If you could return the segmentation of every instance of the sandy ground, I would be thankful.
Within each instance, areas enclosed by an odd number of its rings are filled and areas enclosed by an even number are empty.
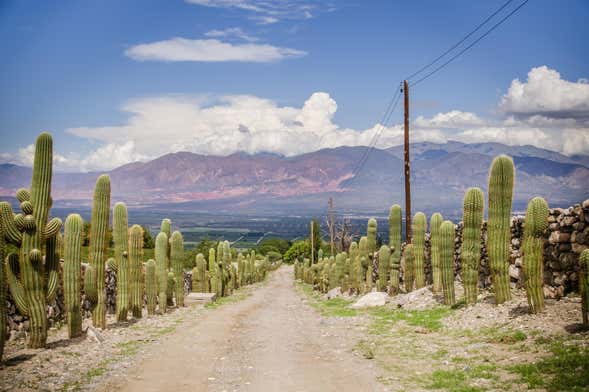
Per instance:
[[[292,267],[283,267],[271,275],[268,282],[246,299],[230,305],[226,305],[184,324],[161,344],[149,348],[128,372],[114,377],[97,389],[103,391],[119,390],[126,391],[279,391],[380,391],[386,389],[376,381],[376,371],[371,363],[351,354],[356,339],[349,337],[355,330],[341,323],[332,323],[318,314],[295,289],[292,277]]]

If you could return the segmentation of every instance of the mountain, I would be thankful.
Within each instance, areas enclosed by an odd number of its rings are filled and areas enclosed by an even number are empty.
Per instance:
[[[196,211],[221,211],[238,214],[243,213],[298,214],[324,212],[328,197],[333,195],[338,210],[361,212],[371,211],[385,213],[390,205],[404,201],[403,154],[402,145],[383,150],[372,148],[360,171],[355,170],[367,151],[368,147],[342,147],[322,150],[292,157],[285,157],[273,154],[255,154],[236,153],[228,156],[208,156],[185,152],[168,154],[148,162],[133,162],[110,171],[113,201],[122,200],[138,208],[154,206]],[[412,202],[415,210],[430,212],[438,210],[456,213],[460,211],[464,192],[468,187],[477,186],[486,191],[488,169],[494,156],[500,154],[512,155],[516,167],[514,210],[523,210],[529,198],[538,195],[545,197],[551,205],[567,206],[589,197],[589,156],[568,157],[558,153],[529,146],[508,146],[498,143],[467,144],[458,142],[449,142],[444,144],[416,143],[411,145]],[[55,173],[53,179],[53,195],[56,206],[88,206],[91,202],[94,182],[100,173]],[[3,163],[0,167],[0,197],[13,196],[16,189],[29,186],[32,169]]]

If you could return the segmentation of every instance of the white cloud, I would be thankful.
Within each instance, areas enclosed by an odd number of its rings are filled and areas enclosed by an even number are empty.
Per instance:
[[[500,107],[505,113],[521,116],[528,116],[539,115],[550,118],[558,118],[589,119],[589,86],[583,78],[576,82],[572,82],[562,79],[560,73],[545,66],[530,69],[527,81],[522,83],[519,79],[513,80],[507,93],[501,98]]]
[[[276,23],[283,19],[295,20],[312,18],[317,10],[322,9],[324,5],[317,1],[303,0],[185,0],[187,3],[214,8],[231,9],[244,11],[254,15],[249,18],[255,20],[262,24],[269,24]],[[333,7],[328,10],[332,11]]]
[[[233,28],[227,28],[223,30],[216,30],[218,29],[208,31],[204,34],[206,37],[217,38],[237,38],[246,41],[251,42],[255,42],[259,39],[248,34],[238,27]]]
[[[216,39],[189,39],[178,37],[172,39],[136,45],[126,50],[125,54],[129,57],[139,61],[148,61],[148,60],[173,62],[178,61],[207,62],[225,62],[229,61],[244,62],[272,62],[305,56],[306,52],[295,49],[278,47],[266,44],[256,44],[252,43],[242,44],[234,44],[220,41]]]
[[[415,126],[426,128],[461,128],[473,126],[481,126],[485,124],[485,121],[480,118],[475,114],[470,112],[465,112],[457,110],[453,110],[446,113],[439,113],[430,119],[427,119],[422,116],[418,116],[413,122]]]

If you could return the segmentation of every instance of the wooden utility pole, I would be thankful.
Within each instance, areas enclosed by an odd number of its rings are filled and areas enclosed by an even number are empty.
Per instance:
[[[409,138],[409,85],[406,79],[403,84],[404,100],[404,166],[405,188],[405,199],[406,221],[406,242],[407,244],[411,243],[412,232],[411,227],[411,206],[410,183],[410,156],[409,151],[410,147]]]
[[[333,208],[333,199],[331,196],[329,200],[330,215],[329,219],[330,223],[329,225],[330,233],[330,238],[331,256],[335,255],[334,250],[334,229]]]
[[[311,253],[311,260],[310,264],[313,265],[314,263],[314,225],[313,220],[311,220],[310,235]]]

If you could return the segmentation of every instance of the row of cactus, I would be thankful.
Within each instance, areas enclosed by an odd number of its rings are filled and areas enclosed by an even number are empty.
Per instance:
[[[376,237],[377,221],[369,219],[366,237],[361,237],[359,243],[352,242],[348,255],[344,252],[332,258],[320,258],[316,267],[305,260],[298,260],[295,264],[295,277],[314,285],[323,291],[339,286],[345,291],[360,293],[371,291],[374,281],[378,291],[388,291],[391,295],[398,294],[401,277],[401,253],[403,257],[404,265],[402,278],[406,292],[426,286],[425,266],[426,216],[419,211],[413,218],[412,243],[407,244],[401,252],[401,207],[395,204],[390,210],[389,221],[389,243],[376,252]],[[510,299],[509,256],[510,234],[510,221],[515,169],[511,158],[503,155],[494,159],[489,172],[487,239],[491,273],[496,302],[500,304]],[[536,197],[529,202],[525,221],[524,236],[522,245],[524,282],[531,311],[535,313],[544,309],[543,286],[543,243],[548,223],[548,206],[544,199]],[[464,196],[463,238],[461,250],[462,279],[464,286],[464,301],[468,304],[476,303],[478,295],[484,203],[484,195],[480,188],[469,188]],[[434,213],[430,221],[430,237],[433,292],[442,293],[446,304],[452,305],[456,302],[454,286],[454,250],[455,228],[452,222],[443,220],[442,214]],[[585,304],[589,303],[589,290],[587,286],[587,274],[583,274],[581,286]],[[585,253],[581,256],[582,272],[587,270],[589,254]],[[584,318],[586,322],[588,305],[584,305]]]

